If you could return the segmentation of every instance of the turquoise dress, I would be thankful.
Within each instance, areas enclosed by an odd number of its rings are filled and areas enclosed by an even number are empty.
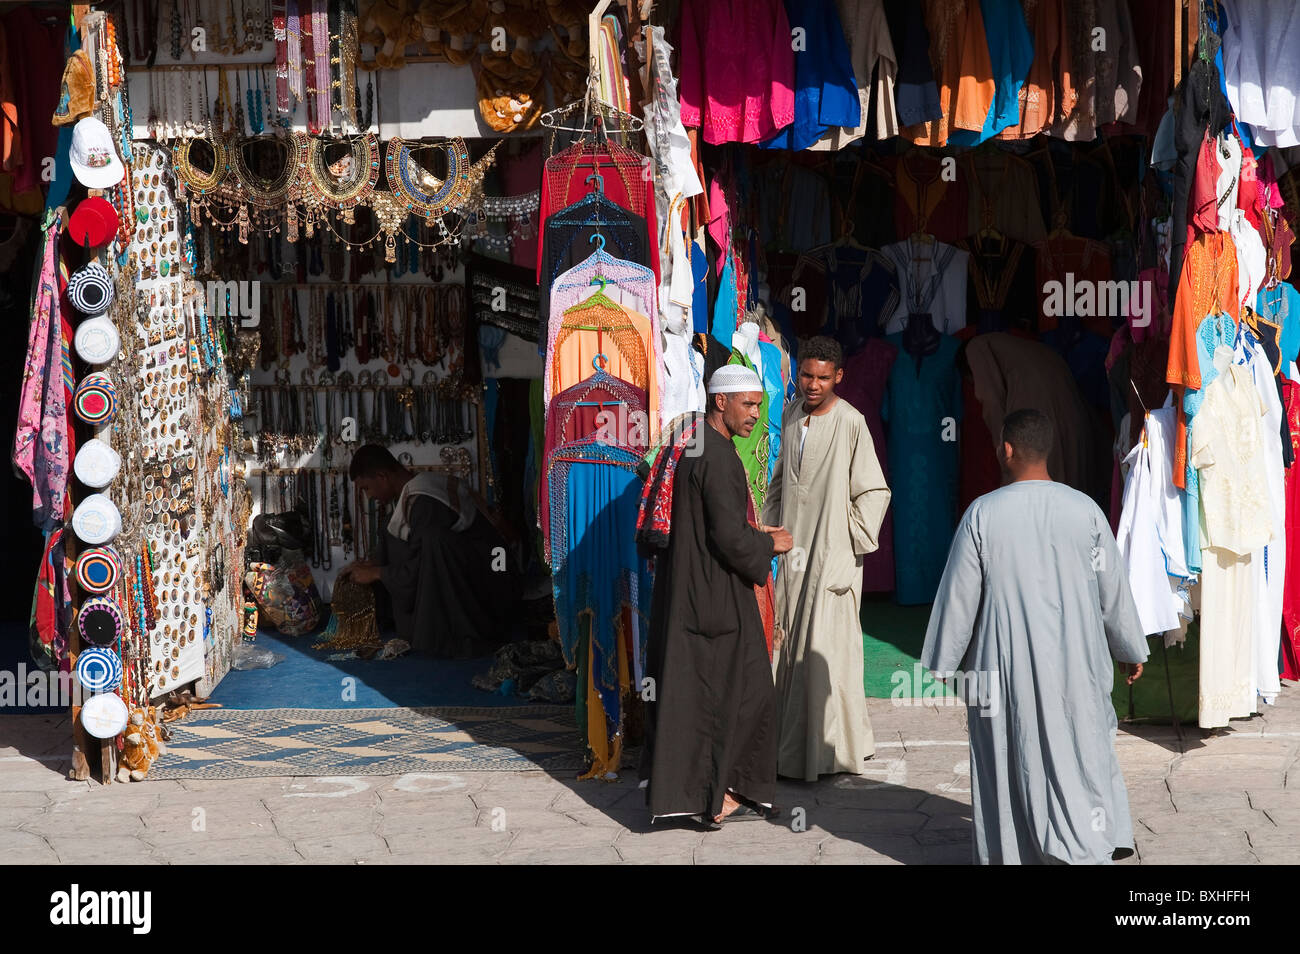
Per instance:
[[[1200,323],[1196,331],[1198,362],[1201,384],[1200,389],[1189,389],[1184,394],[1183,403],[1186,420],[1187,462],[1185,473],[1185,488],[1182,495],[1185,559],[1189,572],[1198,573],[1202,570],[1201,553],[1199,486],[1198,470],[1191,465],[1194,417],[1203,402],[1206,391],[1219,373],[1213,362],[1214,353],[1220,345],[1232,348],[1236,337],[1236,324],[1229,314],[1207,315]]]
[[[955,361],[959,343],[953,336],[943,335],[935,352],[918,359],[904,350],[902,332],[884,337],[899,350],[888,376],[881,414],[887,428],[887,443],[894,522],[894,550],[897,602],[903,605],[932,603],[943,573],[955,526],[958,485],[958,435],[961,412],[961,382]]]

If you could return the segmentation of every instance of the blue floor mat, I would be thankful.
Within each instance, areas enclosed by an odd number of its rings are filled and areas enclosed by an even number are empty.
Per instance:
[[[234,709],[364,709],[394,707],[513,707],[531,704],[525,698],[477,690],[470,683],[470,678],[489,669],[492,657],[469,660],[441,660],[413,652],[393,660],[328,660],[334,652],[310,648],[321,639],[317,634],[293,638],[260,631],[254,645],[283,655],[285,660],[266,670],[232,670],[219,683],[209,700]]]

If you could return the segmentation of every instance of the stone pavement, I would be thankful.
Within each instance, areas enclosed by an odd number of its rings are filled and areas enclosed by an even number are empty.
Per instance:
[[[712,833],[650,825],[633,773],[614,783],[584,782],[539,771],[390,776],[145,782],[110,786],[68,781],[68,725],[65,717],[0,716],[0,857],[9,863],[545,863],[906,863],[968,863],[970,859],[970,788],[963,707],[893,706],[890,700],[869,700],[879,749],[867,775],[828,777],[815,784],[781,783],[779,797],[786,814],[782,824],[748,820]],[[1197,727],[1186,727],[1182,744],[1171,728],[1120,729],[1117,746],[1132,805],[1138,854],[1124,864],[1300,863],[1300,691],[1289,686],[1268,714],[1234,724],[1229,734],[1203,740]]]

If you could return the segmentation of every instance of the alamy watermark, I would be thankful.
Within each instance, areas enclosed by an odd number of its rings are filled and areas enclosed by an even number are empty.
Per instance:
[[[37,668],[28,669],[25,663],[20,662],[14,670],[0,670],[0,709],[11,708],[68,708],[81,704],[84,698],[93,694],[85,690],[73,672],[48,671]]]
[[[1129,318],[1133,327],[1147,327],[1152,321],[1153,292],[1151,280],[1115,281],[1096,281],[1076,278],[1074,272],[1066,272],[1065,281],[1052,280],[1043,284],[1043,313],[1051,318],[1063,316]]]
[[[890,697],[894,706],[951,706],[964,705],[977,709],[983,718],[994,718],[1002,714],[1000,672],[996,670],[979,670],[930,673],[918,661],[911,670],[897,670],[891,676],[892,687]]]
[[[211,280],[206,283],[206,308],[209,317],[235,317],[240,319],[240,326],[244,328],[256,328],[260,322],[260,281],[223,281]]]

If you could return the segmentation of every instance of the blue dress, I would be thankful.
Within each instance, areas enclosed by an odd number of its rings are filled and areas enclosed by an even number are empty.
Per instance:
[[[1264,319],[1280,327],[1279,347],[1281,352],[1282,372],[1287,374],[1290,362],[1295,361],[1300,350],[1300,293],[1288,282],[1282,281],[1275,288],[1258,291],[1255,310]]]
[[[721,344],[730,350],[737,324],[738,290],[733,261],[729,254],[719,278],[717,293],[709,333]]]
[[[847,42],[834,0],[786,0],[786,9],[792,32],[802,29],[803,46],[795,51],[795,102],[793,123],[762,144],[766,148],[802,150],[817,142],[831,126],[856,127],[861,121],[861,106]]]
[[[933,602],[943,572],[955,527],[958,480],[958,424],[961,414],[961,382],[955,361],[960,342],[952,336],[942,335],[937,351],[918,360],[904,350],[902,332],[884,336],[899,351],[890,371],[881,410],[887,429],[887,444],[895,528],[894,547],[897,602],[907,606]]]
[[[689,244],[694,289],[692,307],[693,333],[707,333],[709,321],[707,282],[709,264],[707,256],[702,246],[696,241],[692,240]]]
[[[949,132],[948,145],[972,147],[991,138],[1002,130],[1020,121],[1019,92],[1025,81],[1034,57],[1033,39],[1026,24],[1021,4],[1016,0],[980,0],[981,12],[984,22],[995,85],[995,98],[980,132],[953,127]]]
[[[1185,473],[1185,488],[1182,495],[1185,559],[1189,572],[1198,573],[1202,570],[1201,555],[1199,484],[1198,470],[1191,465],[1192,439],[1195,415],[1203,402],[1206,391],[1219,373],[1213,361],[1214,354],[1219,346],[1233,347],[1236,335],[1236,326],[1230,315],[1206,315],[1196,330],[1198,362],[1201,384],[1200,389],[1188,389],[1184,395],[1183,402],[1186,420],[1187,462]]]
[[[782,427],[782,419],[785,403],[785,384],[781,372],[781,352],[775,343],[760,341],[759,348],[762,361],[764,389],[768,397],[768,417],[769,455],[767,473],[770,481],[779,457]]]

